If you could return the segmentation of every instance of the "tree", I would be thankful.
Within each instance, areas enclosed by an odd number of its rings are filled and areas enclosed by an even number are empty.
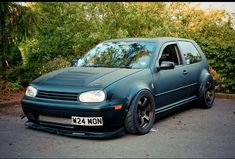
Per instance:
[[[136,37],[151,37],[170,36],[194,39],[200,46],[207,57],[209,63],[213,68],[222,78],[223,86],[219,91],[228,92],[235,92],[235,82],[234,78],[235,74],[235,35],[234,22],[235,15],[230,15],[222,10],[213,9],[205,11],[197,6],[193,6],[188,2],[97,2],[58,2],[60,3],[37,2],[35,6],[34,14],[39,15],[42,21],[38,24],[39,28],[32,40],[27,40],[20,44],[20,49],[24,62],[24,66],[28,66],[31,70],[35,70],[28,77],[38,76],[50,70],[45,67],[52,66],[53,60],[57,65],[58,59],[65,62],[74,58],[78,58],[95,45],[104,40],[117,38]],[[37,64],[33,69],[32,64]],[[41,74],[39,70],[45,70]]]
[[[11,67],[13,55],[11,52],[12,47],[17,48],[17,44],[23,40],[30,37],[33,33],[36,28],[37,20],[36,16],[32,10],[29,7],[25,6],[12,2],[1,2],[0,5],[0,53],[1,51],[0,57],[0,61],[1,61],[0,65],[2,68],[3,72],[3,76],[4,76],[7,69]]]

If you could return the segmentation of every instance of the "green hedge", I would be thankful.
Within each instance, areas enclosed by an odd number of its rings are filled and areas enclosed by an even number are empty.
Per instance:
[[[151,37],[168,36],[188,38],[194,39],[200,46],[205,54],[210,64],[220,77],[216,79],[218,84],[217,92],[235,93],[235,30],[231,27],[234,22],[234,17],[221,10],[211,10],[206,12],[198,7],[194,7],[185,2],[143,2],[139,3],[135,2],[116,2],[112,3],[104,2],[91,2],[87,3],[81,2],[73,2],[47,3],[39,2],[32,5],[35,11],[41,20],[38,24],[39,28],[31,40],[27,40],[21,43],[20,48],[23,60],[23,65],[13,68],[8,71],[7,79],[12,82],[19,81],[26,84],[42,74],[59,68],[67,66],[72,59],[81,57],[85,52],[101,41],[114,38],[139,37]]]

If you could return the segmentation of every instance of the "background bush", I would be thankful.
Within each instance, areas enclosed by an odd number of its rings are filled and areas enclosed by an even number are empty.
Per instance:
[[[39,73],[40,68],[41,70],[41,66],[38,64],[30,64],[32,65],[22,66],[24,65],[13,67],[7,71],[6,77],[7,81],[11,82],[12,83],[16,82],[20,84],[24,87],[26,87],[33,79],[37,78],[40,74]]]
[[[50,61],[49,61],[45,64],[43,64],[40,71],[39,72],[40,75],[42,75],[46,73],[48,73],[55,70],[63,68],[70,66],[70,62],[67,62],[69,61],[61,57],[59,57],[54,59]]]
[[[22,85],[17,82],[11,83],[12,82],[8,82],[6,86],[6,89],[12,91],[14,91],[22,89]]]
[[[218,84],[217,91],[231,93],[235,93],[235,42],[234,15],[226,13],[225,11],[212,9],[206,12],[197,6],[191,6],[190,3],[182,2],[88,2],[66,2],[52,3],[46,2],[28,3],[26,4],[31,7],[34,12],[40,17],[41,21],[37,24],[39,29],[35,33],[31,39],[23,41],[18,47],[22,56],[23,64],[12,68],[7,72],[7,80],[14,82],[18,82],[24,85],[24,86],[35,78],[43,74],[59,68],[69,66],[70,61],[75,58],[80,58],[83,54],[101,41],[114,38],[139,37],[150,37],[169,36],[194,39],[199,44],[206,56],[209,63],[220,78],[216,79]]]

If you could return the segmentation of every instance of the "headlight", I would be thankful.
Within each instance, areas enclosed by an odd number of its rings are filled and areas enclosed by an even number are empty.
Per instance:
[[[93,90],[95,91],[91,91],[85,92],[81,94],[80,93],[79,100],[82,102],[101,102],[105,100],[105,95],[104,91],[100,90]]]
[[[28,86],[26,90],[26,96],[33,97],[35,97],[37,94],[37,89],[31,86]]]

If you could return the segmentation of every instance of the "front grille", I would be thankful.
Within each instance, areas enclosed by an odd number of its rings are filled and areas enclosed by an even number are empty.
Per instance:
[[[44,91],[38,90],[38,93],[36,97],[41,98],[53,99],[60,100],[64,100],[77,101],[78,93],[72,93],[64,92],[60,92]]]

